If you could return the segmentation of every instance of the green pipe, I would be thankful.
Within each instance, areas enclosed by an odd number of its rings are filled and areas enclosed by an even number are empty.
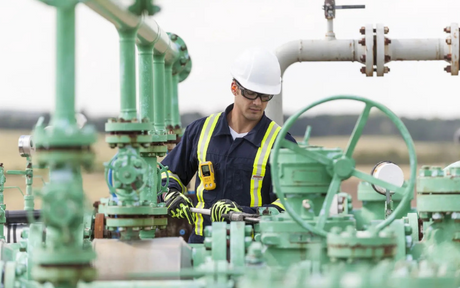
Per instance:
[[[57,23],[59,23],[56,27],[56,81],[56,104],[52,122],[52,126],[65,128],[70,124],[76,123],[75,116],[75,10],[76,2],[71,5],[63,5],[63,7],[57,7]]]
[[[118,31],[120,39],[120,87],[121,91],[120,96],[121,101],[120,106],[120,118],[127,120],[131,120],[137,117],[136,100],[136,93],[135,48],[135,42],[137,30],[137,27],[133,28],[127,29],[119,29]]]
[[[158,53],[155,49],[153,58],[154,72],[154,110],[154,128],[157,134],[160,135],[166,134],[165,125],[164,109],[165,89],[165,54]]]
[[[153,44],[149,45],[137,45],[138,49],[139,75],[139,83],[140,105],[140,114],[142,119],[148,118],[151,123],[154,117],[153,108],[153,48]]]
[[[153,156],[154,157],[143,157],[151,169],[153,169],[154,173],[152,173],[152,179],[149,179],[148,188],[144,189],[141,191],[140,196],[140,202],[142,203],[146,201],[150,203],[151,204],[157,204],[157,199],[156,195],[157,193],[156,184],[157,182],[162,180],[157,179],[157,173],[155,173],[158,168],[157,167],[157,157]]]
[[[26,195],[24,195],[24,210],[34,210],[34,204],[33,187],[32,189],[33,183],[33,173],[32,162],[30,157],[26,157],[27,161],[25,174],[26,182]]]
[[[167,64],[165,67],[165,100],[164,104],[165,118],[165,125],[167,130],[171,130],[172,131],[174,127],[172,124],[172,95],[173,93],[172,88],[173,84],[172,73],[172,64]]]
[[[181,127],[181,122],[179,110],[178,92],[179,74],[175,74],[172,78],[172,87],[171,104],[172,124],[174,127],[176,129]]]
[[[0,238],[1,240],[5,240],[4,233],[4,225],[6,222],[5,212],[6,206],[4,203],[4,193],[3,195],[4,187],[4,183],[6,182],[6,178],[4,174],[4,170],[3,163],[0,163]]]

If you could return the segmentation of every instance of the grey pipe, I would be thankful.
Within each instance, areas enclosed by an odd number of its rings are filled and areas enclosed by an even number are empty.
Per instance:
[[[352,62],[357,61],[363,63],[360,59],[361,55],[366,55],[365,47],[357,42],[360,40],[295,40],[287,43],[276,49],[276,55],[280,63],[282,82],[284,73],[289,66],[297,62],[319,62],[334,61],[338,62],[345,61]],[[389,53],[384,53],[391,57],[391,61],[417,61],[444,60],[444,55],[449,54],[449,46],[445,43],[445,39],[391,39],[391,43],[387,48]],[[273,98],[269,103],[266,110],[266,115],[280,125],[284,125],[283,114],[283,97],[282,92]]]

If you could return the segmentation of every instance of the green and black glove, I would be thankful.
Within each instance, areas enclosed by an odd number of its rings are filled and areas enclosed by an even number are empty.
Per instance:
[[[212,222],[222,222],[226,220],[222,217],[223,214],[227,214],[231,211],[237,212],[241,212],[243,211],[241,207],[235,202],[227,199],[222,199],[213,204],[211,208],[210,207],[211,218]]]
[[[184,219],[185,218],[188,220],[189,224],[194,225],[196,218],[196,214],[191,212],[190,208],[193,208],[193,204],[190,199],[178,191],[171,191],[167,193],[163,197],[168,210],[168,214],[174,218]]]

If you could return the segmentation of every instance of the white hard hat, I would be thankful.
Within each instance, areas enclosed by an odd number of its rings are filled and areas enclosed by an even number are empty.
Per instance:
[[[236,80],[245,88],[252,91],[264,94],[274,95],[281,93],[281,69],[277,58],[273,52],[263,48],[252,48],[247,50],[237,58],[232,67],[231,72],[232,76]]]

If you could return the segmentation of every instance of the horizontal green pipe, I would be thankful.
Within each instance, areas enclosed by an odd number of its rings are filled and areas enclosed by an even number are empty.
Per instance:
[[[101,0],[87,0],[83,2],[91,9],[115,25],[117,29],[126,29],[138,27],[138,39],[144,44],[154,44],[154,49],[161,53],[166,53],[165,58],[166,63],[173,63],[177,58],[179,54],[178,48],[174,43],[170,41],[169,36],[159,26],[153,19],[149,19],[149,23],[143,22],[142,18],[130,12],[119,4],[113,1]]]

